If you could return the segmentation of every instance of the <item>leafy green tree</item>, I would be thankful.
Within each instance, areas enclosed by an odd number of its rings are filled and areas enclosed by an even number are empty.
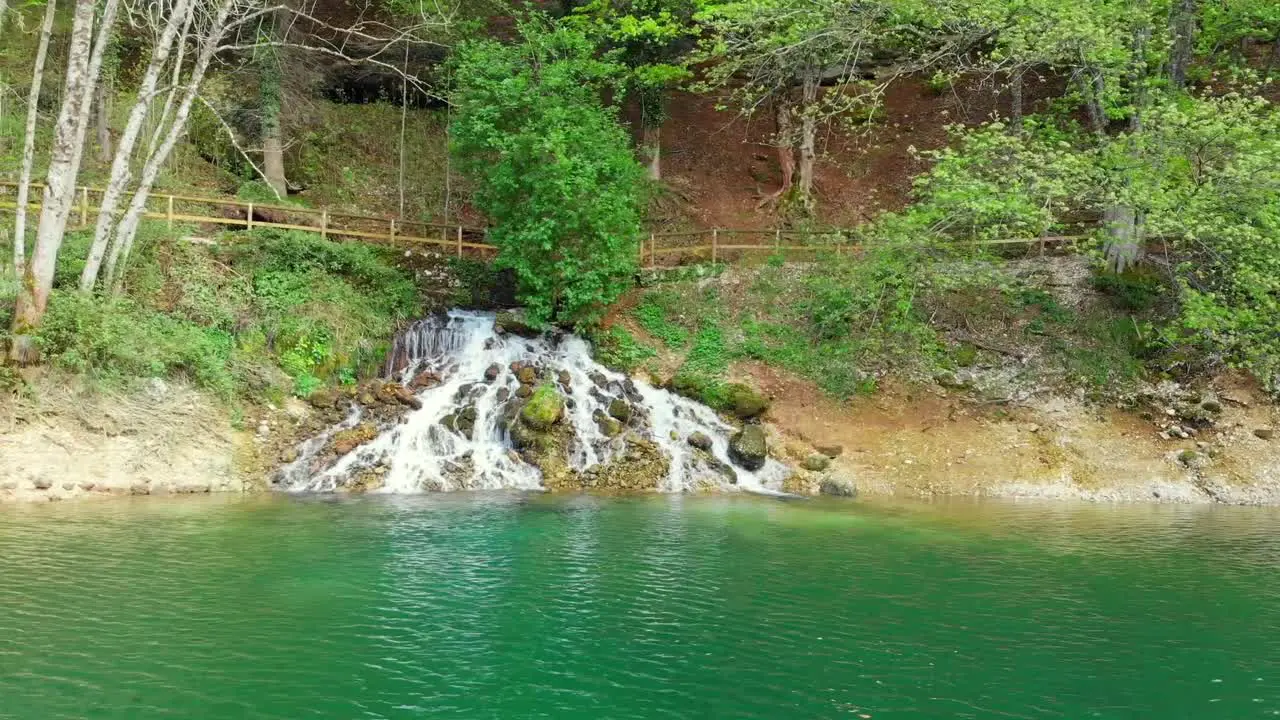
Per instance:
[[[628,68],[624,86],[640,107],[643,137],[642,144],[651,179],[661,180],[661,130],[668,117],[668,96],[673,88],[692,76],[684,61],[696,30],[692,22],[697,0],[592,0],[577,9],[574,20],[607,48],[616,48],[620,62]]]
[[[515,270],[519,280],[519,294],[535,321],[585,325],[599,318],[605,306],[617,298],[635,269],[644,173],[633,156],[615,107],[603,103],[606,89],[614,89],[624,69],[598,54],[596,46],[581,32],[534,17],[520,23],[520,38],[511,44],[482,39],[462,44],[457,50],[451,150],[475,187],[475,204],[495,224],[490,238],[499,248],[498,265]]]

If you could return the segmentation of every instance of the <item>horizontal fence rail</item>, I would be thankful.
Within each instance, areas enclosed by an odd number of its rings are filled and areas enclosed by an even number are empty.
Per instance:
[[[326,239],[348,240],[399,247],[426,245],[463,257],[467,251],[495,254],[498,248],[489,242],[487,228],[411,221],[398,218],[335,212],[323,209],[154,192],[149,196],[145,218],[164,221],[171,227],[178,223],[231,227],[284,229],[315,233]],[[813,258],[816,253],[857,254],[865,249],[849,229],[804,230],[713,229],[676,232],[655,232],[638,240],[638,260],[641,267],[652,268],[678,266],[695,262],[735,262],[754,252],[793,258],[801,254]],[[985,240],[955,241],[958,246],[994,246],[1023,245],[1043,252],[1086,238],[1087,234]],[[96,216],[104,189],[78,186],[73,215],[73,229],[87,228]],[[17,182],[0,181],[0,199],[0,209],[16,209]],[[29,202],[28,208],[38,212],[40,205],[38,196]],[[32,183],[32,191],[42,190],[43,185]],[[1082,228],[1093,224],[1079,223]]]

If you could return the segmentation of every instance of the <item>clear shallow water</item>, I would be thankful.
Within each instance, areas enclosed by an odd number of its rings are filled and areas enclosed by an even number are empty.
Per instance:
[[[0,718],[499,718],[1264,718],[1280,714],[1280,513],[1264,509],[952,504],[917,506],[669,496],[641,499],[449,494],[340,500],[281,498],[132,501],[0,508]]]

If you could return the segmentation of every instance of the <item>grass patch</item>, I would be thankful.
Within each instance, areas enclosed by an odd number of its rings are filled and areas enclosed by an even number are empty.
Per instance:
[[[421,312],[422,298],[410,274],[395,265],[393,253],[370,246],[327,242],[312,234],[266,230],[240,234],[213,248],[178,242],[159,224],[152,224],[141,234],[125,281],[126,293],[117,297],[85,296],[73,291],[83,256],[84,238],[70,236],[61,256],[48,314],[37,339],[48,361],[106,384],[121,384],[137,378],[182,375],[227,399],[262,393],[273,396],[289,392],[304,396],[324,384],[346,382],[376,374],[395,326]]]
[[[596,330],[590,336],[596,361],[614,370],[629,373],[635,370],[649,360],[656,356],[656,350],[641,343],[626,329],[616,325],[604,330]]]

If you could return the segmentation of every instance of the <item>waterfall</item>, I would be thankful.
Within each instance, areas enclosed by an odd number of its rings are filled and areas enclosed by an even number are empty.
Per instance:
[[[635,446],[657,449],[665,459],[666,475],[655,479],[655,489],[668,492],[734,488],[759,492],[776,491],[787,470],[771,459],[755,472],[731,465],[729,439],[737,430],[708,407],[601,366],[592,360],[589,344],[575,335],[563,334],[523,337],[498,330],[493,313],[455,311],[420,320],[397,335],[389,358],[387,374],[414,391],[421,406],[327,468],[313,473],[316,457],[336,432],[354,427],[361,419],[356,405],[340,425],[299,447],[300,458],[282,470],[276,483],[288,490],[325,492],[345,488],[356,474],[374,467],[383,479],[377,491],[395,493],[480,489],[541,489],[543,472],[518,452],[509,427],[533,384],[527,380],[537,373],[539,384],[552,384],[563,399],[564,411],[559,423],[568,439],[563,455],[571,471],[589,476],[612,463],[612,468],[631,463]],[[709,447],[697,449],[688,440],[697,432],[710,439]],[[626,419],[620,423],[610,419],[612,410]]]

